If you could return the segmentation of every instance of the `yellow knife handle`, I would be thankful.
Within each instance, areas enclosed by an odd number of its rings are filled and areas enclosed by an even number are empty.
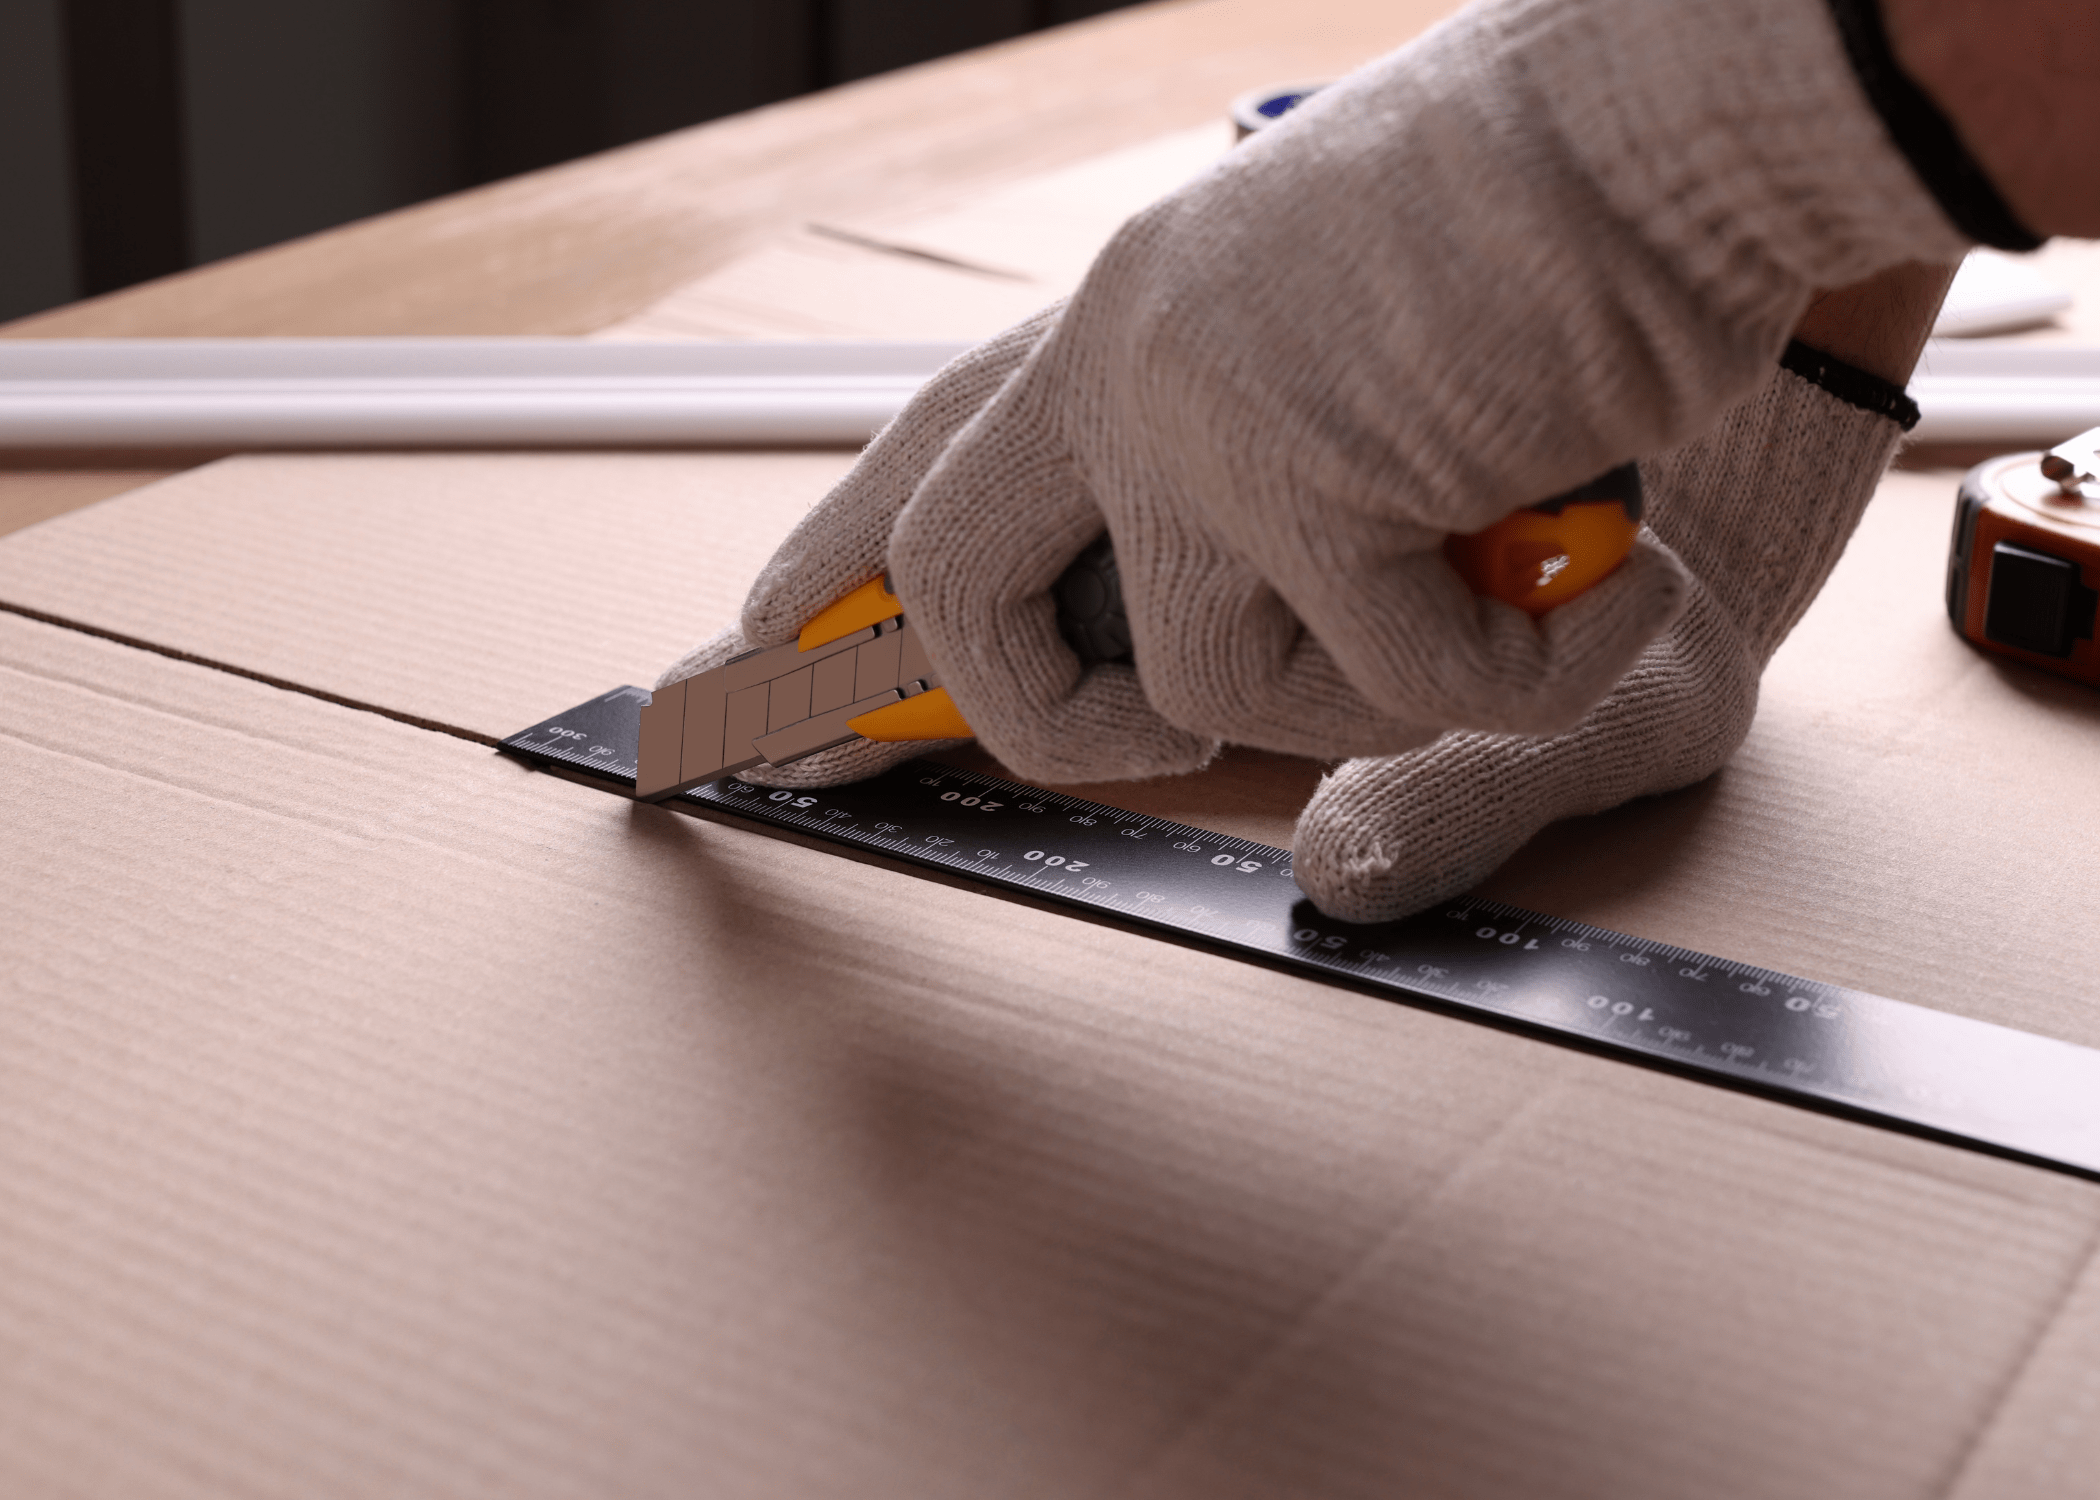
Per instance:
[[[1628,463],[1561,497],[1516,512],[1478,533],[1449,535],[1444,545],[1446,559],[1476,594],[1501,600],[1537,617],[1589,590],[1615,570],[1630,551],[1640,528],[1642,495],[1637,467]]]

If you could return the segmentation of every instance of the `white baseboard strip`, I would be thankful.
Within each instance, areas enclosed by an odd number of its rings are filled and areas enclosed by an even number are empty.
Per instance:
[[[517,338],[0,340],[0,448],[206,448],[859,446],[891,418],[925,379],[967,346],[948,342],[632,342]],[[1917,442],[2048,445],[2100,423],[2100,349],[1981,340],[1935,339],[1911,388],[1923,411]]]
[[[894,415],[928,377],[967,346],[953,343],[622,343],[574,339],[0,340],[0,446],[23,448],[225,447],[270,448],[648,446],[860,446]]]
[[[1933,443],[1997,443],[2045,448],[2100,424],[2100,348],[1991,340],[1933,339],[1909,388],[1923,415],[1912,440]]]

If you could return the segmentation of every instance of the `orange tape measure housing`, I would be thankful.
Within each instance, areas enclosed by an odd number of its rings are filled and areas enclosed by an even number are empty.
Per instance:
[[[1960,486],[1948,563],[1946,600],[1951,623],[1978,648],[2100,687],[2100,644],[2094,640],[2096,609],[2100,609],[2100,502],[2064,493],[2041,473],[2038,453],[2024,453],[1990,460],[1970,471]]]

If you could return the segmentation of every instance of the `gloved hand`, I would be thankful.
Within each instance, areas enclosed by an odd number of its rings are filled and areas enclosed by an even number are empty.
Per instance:
[[[736,640],[717,640],[671,677],[750,645],[777,644],[846,589],[887,570],[944,683],[983,742],[1020,776],[1069,782],[1147,775],[1198,766],[1222,739],[1319,756],[1391,753],[1454,727],[1537,734],[1573,725],[1682,608],[1687,576],[1663,548],[1644,542],[1608,581],[1540,620],[1470,595],[1441,558],[1440,541],[1695,435],[1759,386],[1811,292],[1907,258],[1957,259],[1964,244],[1888,137],[1853,77],[1822,0],[1489,0],[1323,94],[1124,227],[1073,297],[939,376],[786,543],[753,588]],[[1114,538],[1137,667],[1081,669],[1056,635],[1049,586],[1104,525]],[[766,774],[769,781],[835,781],[869,773],[913,748],[856,746]]]
[[[934,376],[878,436],[851,471],[801,522],[759,574],[738,622],[687,653],[658,676],[658,688],[719,665],[749,649],[794,641],[804,624],[832,601],[886,571],[890,535],[906,502],[959,431],[986,406],[1056,322],[1062,302],[961,356]],[[869,777],[901,761],[964,741],[880,743],[859,741],[780,766],[765,765],[740,773],[740,779],[780,787],[835,785]],[[1179,769],[1192,751],[1189,736],[1179,736],[1161,746],[1162,770]],[[1125,668],[1115,675],[1135,697],[1134,674]],[[1199,764],[1209,749],[1194,745]]]
[[[1716,771],[1749,731],[1764,665],[1825,583],[1914,414],[1897,389],[1794,346],[1788,361],[1850,394],[1850,400],[1785,367],[1704,437],[1641,465],[1650,525],[1695,575],[1687,611],[1616,688],[1572,730],[1546,739],[1457,731],[1407,755],[1350,761],[1324,779],[1297,822],[1293,865],[1298,883],[1322,910],[1349,921],[1390,920],[1474,887],[1547,823],[1692,784]]]

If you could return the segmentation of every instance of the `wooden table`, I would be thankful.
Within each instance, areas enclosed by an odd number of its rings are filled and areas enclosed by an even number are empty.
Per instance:
[[[1328,0],[1300,12],[1255,0],[1167,0],[756,110],[15,321],[0,329],[8,337],[586,334],[628,316],[680,285],[802,224],[878,209],[940,204],[1149,137],[1218,119],[1236,93],[1281,79],[1334,76],[1393,46],[1451,7],[1443,0]],[[0,533],[181,468],[197,454],[0,453]]]

